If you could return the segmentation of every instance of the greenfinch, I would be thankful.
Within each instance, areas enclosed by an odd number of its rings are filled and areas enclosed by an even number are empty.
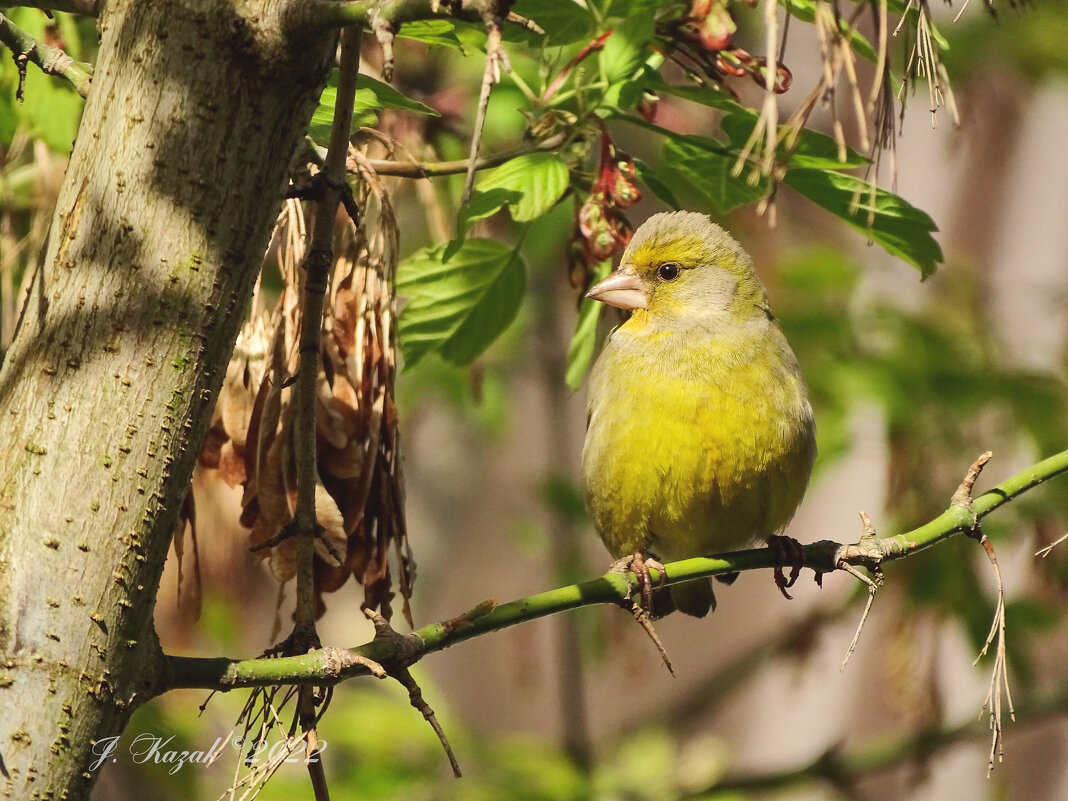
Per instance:
[[[653,215],[635,231],[617,270],[589,290],[588,297],[631,312],[629,318],[611,333],[591,373],[588,401],[588,427],[581,463],[584,499],[597,530],[609,551],[649,586],[648,559],[676,560],[742,548],[776,537],[791,520],[807,486],[816,452],[814,420],[797,360],[770,311],[766,294],[748,254],[727,232],[703,214],[683,211]],[[652,601],[654,618],[674,609],[699,617],[716,607],[712,583],[704,579],[657,591]]]

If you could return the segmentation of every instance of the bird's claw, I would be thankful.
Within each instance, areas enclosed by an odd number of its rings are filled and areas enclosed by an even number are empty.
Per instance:
[[[780,535],[774,535],[768,538],[768,547],[775,552],[778,563],[774,569],[774,579],[777,587],[786,599],[792,600],[792,596],[786,590],[795,584],[805,563],[805,554],[803,546],[794,538]],[[791,569],[789,579],[784,574],[783,567],[788,565]]]
[[[666,579],[666,571],[664,565],[655,559],[644,556],[640,551],[618,560],[612,564],[609,571],[622,574],[625,578],[629,572],[636,577],[642,601],[642,608],[646,610],[652,610],[652,601],[653,587],[650,575],[650,568],[657,570],[659,575],[657,585],[662,586]],[[627,581],[627,590],[629,596],[633,589],[628,578]]]

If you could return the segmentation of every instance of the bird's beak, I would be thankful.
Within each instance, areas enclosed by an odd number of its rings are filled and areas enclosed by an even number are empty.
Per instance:
[[[626,310],[647,309],[651,292],[651,288],[637,273],[631,266],[627,265],[618,269],[596,284],[588,291],[586,297]]]

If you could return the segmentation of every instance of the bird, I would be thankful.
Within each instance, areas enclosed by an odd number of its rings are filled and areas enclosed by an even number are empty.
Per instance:
[[[654,214],[636,229],[615,271],[589,289],[586,297],[628,311],[630,316],[611,332],[591,372],[581,473],[584,501],[596,529],[620,571],[632,571],[642,585],[643,604],[654,619],[676,609],[703,618],[716,604],[712,581],[706,578],[651,591],[648,567],[664,568],[659,562],[703,556],[778,540],[804,496],[816,455],[815,423],[798,362],[769,307],[767,294],[745,249],[725,230],[701,212],[678,211]]]

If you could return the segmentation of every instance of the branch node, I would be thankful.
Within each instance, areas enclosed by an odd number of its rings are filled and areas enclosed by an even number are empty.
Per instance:
[[[454,618],[445,621],[441,624],[448,636],[467,628],[473,625],[475,621],[490,613],[496,606],[496,602],[491,599],[488,599],[481,602],[471,609]]]
[[[951,498],[951,506],[970,509],[972,504],[972,492],[975,482],[981,473],[985,465],[993,456],[992,451],[986,451],[973,462],[961,483]]]
[[[392,21],[386,18],[376,9],[371,18],[370,25],[372,32],[382,49],[383,55],[383,61],[381,69],[383,80],[387,83],[391,83],[394,75],[395,59],[393,47],[395,32],[395,27]]]
[[[475,178],[475,165],[478,158],[491,89],[500,80],[502,70],[510,73],[511,67],[502,45],[501,10],[511,4],[505,0],[488,0],[478,9],[487,32],[487,46],[484,71],[469,155],[469,164],[460,206],[466,205],[469,201]]]

